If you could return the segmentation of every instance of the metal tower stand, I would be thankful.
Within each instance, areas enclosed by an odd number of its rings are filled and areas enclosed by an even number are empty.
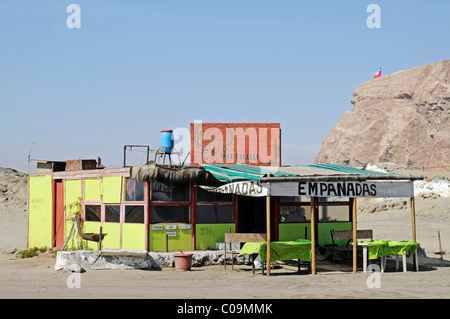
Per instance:
[[[172,152],[167,152],[161,151],[161,149],[165,149],[167,147],[160,147],[155,153],[154,162],[156,165],[157,156],[159,155],[163,157],[163,160],[162,165],[165,165],[166,154],[168,156],[169,162],[169,167],[172,166],[172,161],[171,156],[172,154],[176,154],[178,155],[179,165],[182,165],[179,153],[175,148],[172,148]]]

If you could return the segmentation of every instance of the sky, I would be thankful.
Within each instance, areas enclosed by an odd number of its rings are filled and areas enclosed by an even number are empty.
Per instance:
[[[361,84],[372,79],[377,70],[383,66],[383,76],[417,66],[448,59],[450,51],[450,2],[446,0],[414,1],[376,1],[348,0],[344,1],[252,0],[141,0],[127,1],[1,0],[0,5],[0,166],[32,173],[36,165],[33,161],[28,165],[28,158],[44,160],[100,159],[107,168],[123,167],[124,145],[149,145],[152,150],[158,149],[161,130],[189,128],[190,123],[199,120],[205,123],[281,123],[282,165],[312,164],[326,135],[344,113],[353,108],[350,100],[355,89]],[[140,164],[146,158],[143,149],[135,149],[127,155],[132,164]],[[374,10],[367,10],[372,3],[379,7],[378,16]],[[67,10],[70,4],[78,4],[79,11]],[[379,27],[370,28],[376,20]]]

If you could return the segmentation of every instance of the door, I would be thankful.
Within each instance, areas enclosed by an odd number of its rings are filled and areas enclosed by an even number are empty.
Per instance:
[[[56,248],[62,249],[64,242],[64,191],[63,184],[62,180],[55,180],[55,213],[54,226],[55,234],[54,240]]]

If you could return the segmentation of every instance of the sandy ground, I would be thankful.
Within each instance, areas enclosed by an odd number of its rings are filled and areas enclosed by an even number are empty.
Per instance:
[[[55,298],[61,299],[76,298],[103,298],[126,299],[130,298],[167,299],[274,299],[293,300],[305,298],[374,298],[378,299],[391,298],[450,298],[450,267],[441,265],[441,260],[432,252],[440,248],[436,232],[440,231],[442,249],[447,250],[449,254],[444,255],[444,265],[450,264],[450,227],[449,219],[450,198],[439,197],[432,199],[416,198],[416,215],[417,237],[428,258],[420,258],[420,272],[413,271],[409,260],[408,272],[396,271],[393,260],[388,260],[388,267],[384,273],[352,273],[350,265],[330,267],[328,263],[318,262],[316,275],[298,274],[294,265],[279,262],[269,278],[258,273],[252,275],[251,266],[240,265],[231,270],[229,266],[225,271],[222,266],[210,266],[195,268],[188,272],[178,272],[174,269],[164,269],[160,271],[128,270],[89,270],[81,274],[75,274],[54,270],[55,260],[47,253],[34,258],[21,259],[12,254],[0,253],[0,299]],[[373,228],[375,238],[398,240],[411,239],[411,214],[409,202],[370,200],[360,200],[358,204],[358,229]],[[26,227],[27,219],[23,204],[13,203],[11,197],[16,199],[24,194],[24,190],[15,190],[16,195],[0,200],[0,251],[16,248],[23,249],[26,245]],[[4,180],[0,179],[0,191],[7,189],[3,194],[12,193],[12,187],[6,188]],[[11,177],[8,185],[20,182]]]

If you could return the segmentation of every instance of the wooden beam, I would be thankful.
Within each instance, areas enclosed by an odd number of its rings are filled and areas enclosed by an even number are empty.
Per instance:
[[[315,231],[315,198],[311,196],[310,200],[311,212],[311,271],[312,275],[315,275],[316,271],[316,266],[315,249],[316,239],[315,241],[316,236]]]
[[[353,201],[352,210],[352,218],[353,242],[353,272],[356,273],[357,271],[357,208],[356,203],[357,201],[355,197],[351,200]]]

